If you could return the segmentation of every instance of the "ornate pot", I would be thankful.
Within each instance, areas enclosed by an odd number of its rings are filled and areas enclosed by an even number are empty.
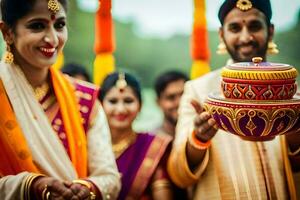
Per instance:
[[[204,109],[210,113],[217,123],[220,128],[226,131],[239,136],[247,140],[256,141],[263,141],[273,139],[275,136],[300,130],[300,95],[296,94],[294,98],[289,100],[258,101],[240,100],[236,100],[226,99],[219,94],[211,94],[206,100],[204,104]]]
[[[276,100],[291,99],[297,90],[296,78],[297,76],[297,70],[293,67],[286,64],[272,63],[260,62],[263,60],[260,58],[254,58],[252,62],[238,63],[223,67],[222,74],[221,89],[224,97],[231,99],[256,100]]]

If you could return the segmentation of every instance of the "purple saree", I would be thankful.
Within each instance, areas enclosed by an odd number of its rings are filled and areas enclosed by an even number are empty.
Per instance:
[[[92,109],[97,99],[98,89],[94,85],[87,82],[82,81],[71,78],[69,78],[74,87],[75,93],[78,100],[84,131],[87,132],[89,123],[91,117]],[[63,122],[61,113],[55,97],[51,91],[49,90],[45,96],[40,102],[48,117],[51,123],[52,127],[57,134],[59,138],[64,146],[69,156],[70,156],[68,140],[65,130]]]
[[[128,199],[141,199],[147,195],[146,190],[154,173],[166,150],[171,141],[170,137],[159,136],[146,133],[137,134],[136,141],[123,152],[117,159],[117,164],[119,171],[121,174],[122,188],[118,198],[119,200]]]

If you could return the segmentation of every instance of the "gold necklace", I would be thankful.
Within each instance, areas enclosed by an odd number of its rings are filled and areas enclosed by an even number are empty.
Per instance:
[[[45,97],[48,92],[50,88],[48,83],[46,82],[44,83],[40,86],[35,88],[34,91],[35,96],[38,101],[40,101]]]
[[[112,145],[113,153],[114,151],[115,158],[118,158],[131,144],[135,141],[136,137],[136,133],[134,133],[130,135],[126,138],[117,143]]]

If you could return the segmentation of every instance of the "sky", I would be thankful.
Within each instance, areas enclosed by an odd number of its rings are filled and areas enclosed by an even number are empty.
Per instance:
[[[127,21],[133,21],[137,23],[136,32],[141,35],[148,36],[153,36],[168,37],[177,33],[190,34],[193,21],[193,0],[113,0],[113,17],[118,20],[126,22]],[[299,10],[300,10],[300,0],[271,0],[273,15],[272,21],[275,25],[276,31],[283,31],[288,29],[295,25]],[[218,10],[223,0],[206,0],[207,10],[206,14],[208,22],[208,28],[211,30],[217,30],[220,25],[217,16]],[[98,4],[98,0],[77,0],[82,9],[89,12],[95,12]]]

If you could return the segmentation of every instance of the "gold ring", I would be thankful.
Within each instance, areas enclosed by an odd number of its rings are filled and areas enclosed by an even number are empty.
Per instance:
[[[50,200],[50,195],[51,195],[50,191],[47,191],[46,196],[46,200]]]

